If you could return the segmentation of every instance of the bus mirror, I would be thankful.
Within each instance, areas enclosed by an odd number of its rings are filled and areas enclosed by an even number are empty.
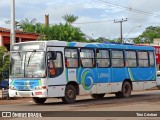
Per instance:
[[[48,54],[48,59],[51,60],[55,60],[57,57],[57,53],[53,51],[49,51]]]

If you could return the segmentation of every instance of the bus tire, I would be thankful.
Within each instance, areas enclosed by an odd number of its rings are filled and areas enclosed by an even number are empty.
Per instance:
[[[131,85],[128,81],[125,81],[122,86],[122,92],[119,92],[115,93],[116,97],[120,98],[124,97],[122,98],[126,98],[130,97],[131,93],[132,90]]]
[[[105,94],[91,94],[91,97],[95,99],[103,99]]]
[[[35,103],[38,104],[44,104],[44,102],[45,102],[47,98],[42,98],[34,97],[32,98]]]
[[[122,96],[126,98],[130,97],[131,95],[132,88],[130,83],[127,81],[125,81],[122,86]]]
[[[66,96],[62,97],[62,101],[65,103],[70,104],[68,103],[72,103],[76,101],[76,91],[74,86],[70,84],[66,86],[65,91],[65,95]]]
[[[117,98],[122,98],[123,96],[122,97],[122,92],[116,92],[115,95]]]

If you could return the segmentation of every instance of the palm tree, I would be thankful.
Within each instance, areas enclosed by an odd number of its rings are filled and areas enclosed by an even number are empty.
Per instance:
[[[67,14],[61,17],[67,22],[65,23],[68,23],[70,25],[78,19],[78,16],[74,16],[73,14]]]
[[[21,20],[19,24],[19,28],[23,30],[25,32],[35,32],[35,28],[36,20],[35,18],[30,21],[28,21],[30,20],[26,18],[25,20]]]

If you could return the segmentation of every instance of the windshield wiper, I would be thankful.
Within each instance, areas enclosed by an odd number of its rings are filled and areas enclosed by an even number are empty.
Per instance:
[[[28,61],[27,68],[29,65],[31,57],[36,51],[37,50],[33,50],[33,51],[30,55],[28,59]]]
[[[21,61],[22,61],[21,54],[19,50],[17,53],[17,54],[20,60]]]

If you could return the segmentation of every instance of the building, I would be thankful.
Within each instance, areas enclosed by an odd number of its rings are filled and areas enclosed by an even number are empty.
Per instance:
[[[33,41],[37,41],[39,36],[38,34],[34,33],[28,33],[18,30],[16,30],[15,33],[15,40],[16,38],[15,42],[17,43],[18,42]],[[5,46],[9,51],[10,49],[10,29],[0,27],[0,46]]]

